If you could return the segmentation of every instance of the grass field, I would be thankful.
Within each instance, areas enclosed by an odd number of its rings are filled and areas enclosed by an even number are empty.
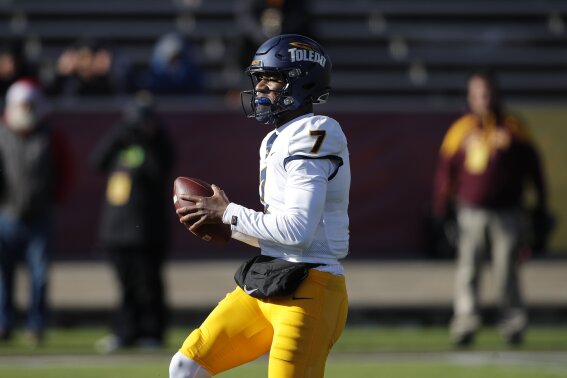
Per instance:
[[[485,329],[479,334],[478,341],[472,348],[465,350],[453,350],[447,340],[447,332],[445,328],[399,327],[373,327],[349,326],[334,349],[327,365],[326,378],[347,377],[351,378],[382,377],[408,378],[412,377],[459,378],[502,378],[523,377],[544,378],[567,377],[567,327],[533,327],[527,336],[526,342],[521,348],[510,349],[503,344],[495,330],[490,328]],[[0,344],[0,377],[77,377],[82,378],[167,377],[167,368],[170,357],[184,338],[185,330],[173,328],[168,335],[167,347],[157,353],[134,349],[111,355],[96,355],[92,343],[106,332],[103,328],[73,329],[57,329],[49,332],[44,347],[33,350],[25,344],[21,334],[16,334],[14,340],[8,344]],[[223,378],[266,377],[267,359],[263,357],[252,363],[218,375]]]

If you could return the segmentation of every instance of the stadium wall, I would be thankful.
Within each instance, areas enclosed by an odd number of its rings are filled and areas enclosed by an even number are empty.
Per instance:
[[[329,114],[341,123],[348,138],[352,169],[351,206],[351,258],[413,259],[430,256],[427,228],[432,181],[439,145],[448,126],[459,114],[451,111],[393,112],[356,112],[342,111]],[[223,188],[231,200],[255,209],[260,209],[257,194],[258,147],[268,127],[244,118],[241,113],[229,111],[211,112],[207,111],[197,112],[169,111],[162,113],[177,148],[177,163],[171,179],[181,175],[198,177]],[[61,210],[58,218],[57,259],[95,259],[103,256],[96,247],[96,233],[104,189],[104,178],[88,166],[88,159],[95,143],[121,116],[117,111],[83,111],[59,111],[53,114],[53,123],[67,135],[76,158],[77,178],[73,193]],[[563,147],[567,139],[560,122],[567,120],[567,112],[559,109],[552,110],[533,109],[522,113],[530,124],[539,125],[532,128],[538,143],[542,145],[551,181],[552,206],[557,208],[557,214],[567,216],[567,200],[564,196],[567,181],[561,167],[567,161]],[[226,246],[213,245],[197,239],[178,224],[172,205],[171,212],[172,240],[170,257],[175,258],[218,258],[252,255],[255,251],[233,240]],[[556,250],[567,250],[566,234],[559,229],[554,236],[551,247]]]

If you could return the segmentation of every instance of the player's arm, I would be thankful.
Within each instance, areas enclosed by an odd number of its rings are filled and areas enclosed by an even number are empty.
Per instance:
[[[298,247],[310,244],[322,215],[325,199],[327,183],[337,172],[342,162],[338,155],[346,146],[346,138],[334,120],[324,119],[309,126],[302,133],[298,133],[289,143],[289,156],[284,163],[287,174],[284,209],[276,214],[258,212],[233,203],[224,202],[216,192],[220,190],[213,186],[215,193],[212,197],[180,197],[196,203],[178,211],[182,222],[187,222],[194,229],[205,223],[222,223],[231,224],[233,232],[237,232],[252,238]]]
[[[544,171],[540,155],[534,140],[530,135],[526,126],[521,120],[514,116],[509,115],[506,119],[506,122],[515,138],[520,141],[523,151],[523,163],[526,167],[528,173],[528,177],[535,190],[536,199],[535,208],[541,212],[545,212],[547,208],[547,190],[544,175]]]
[[[258,212],[233,203],[229,204],[223,216],[223,221],[232,225],[234,231],[262,240],[300,248],[310,244],[323,213],[328,178],[336,168],[335,163],[328,159],[315,160],[305,159],[299,159],[291,162],[286,166],[289,175],[286,183],[284,212],[276,214]]]
[[[179,194],[179,199],[195,203],[177,209],[176,212],[180,219],[180,223],[184,224],[190,231],[196,232],[201,225],[209,223],[223,223],[223,216],[229,203],[230,203],[225,193],[215,185],[212,185],[213,192],[213,196],[209,197],[205,197],[185,194]],[[234,239],[255,247],[259,247],[258,239],[240,232],[233,230],[231,236]]]
[[[285,245],[296,246],[308,245],[312,239],[319,221],[322,215],[328,178],[336,169],[336,163],[329,159],[296,159],[287,164],[288,178],[286,185],[285,208],[283,212],[278,214],[265,214],[230,202],[222,190],[215,185],[211,185],[214,193],[212,197],[205,197],[183,194],[179,195],[180,199],[195,203],[178,209],[177,213],[180,217],[180,222],[186,225],[190,230],[195,231],[204,224],[215,223],[222,223],[231,224],[235,239],[254,244],[258,239],[270,241]]]

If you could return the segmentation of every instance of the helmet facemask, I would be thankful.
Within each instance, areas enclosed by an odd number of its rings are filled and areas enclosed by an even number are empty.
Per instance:
[[[291,95],[291,90],[293,83],[298,75],[298,69],[292,69],[285,72],[281,70],[246,70],[251,80],[253,90],[241,91],[241,103],[246,116],[250,118],[254,118],[259,122],[267,124],[272,124],[284,112],[298,108],[298,104]],[[256,88],[261,76],[279,76],[284,82],[283,88],[276,90],[257,90]],[[277,94],[273,103],[269,98],[261,96],[260,94],[265,94],[271,92]]]

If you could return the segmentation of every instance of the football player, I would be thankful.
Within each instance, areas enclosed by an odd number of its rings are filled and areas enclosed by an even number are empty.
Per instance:
[[[242,282],[221,301],[199,328],[192,332],[172,359],[170,366],[170,377],[208,377],[253,360],[269,352],[269,377],[323,377],[327,356],[344,329],[347,316],[348,304],[343,267],[340,262],[348,253],[349,234],[348,203],[351,177],[346,137],[335,119],[313,114],[313,104],[325,103],[330,91],[331,60],[318,43],[302,35],[280,35],[270,39],[260,46],[246,72],[252,80],[253,90],[242,92],[242,100],[247,116],[274,127],[266,136],[260,145],[260,183],[259,192],[264,211],[258,212],[229,201],[224,192],[215,185],[213,197],[184,195],[180,198],[196,203],[177,210],[181,223],[193,231],[204,224],[231,224],[233,238],[260,248],[260,258],[253,259],[240,269]],[[245,274],[247,270],[265,273],[254,276]],[[305,274],[291,276],[284,272],[301,272],[304,268]]]

